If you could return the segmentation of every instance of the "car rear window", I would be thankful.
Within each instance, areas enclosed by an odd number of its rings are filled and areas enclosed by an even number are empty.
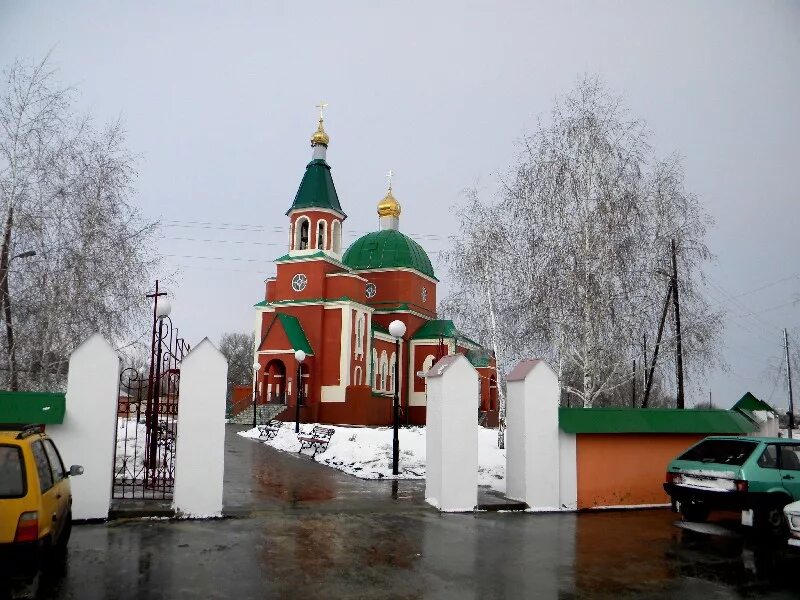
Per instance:
[[[745,440],[704,440],[681,455],[679,460],[718,464],[741,466],[748,458],[756,448],[757,443]]]
[[[0,498],[17,498],[22,497],[26,494],[25,485],[25,476],[23,459],[21,451],[17,446],[0,446]]]

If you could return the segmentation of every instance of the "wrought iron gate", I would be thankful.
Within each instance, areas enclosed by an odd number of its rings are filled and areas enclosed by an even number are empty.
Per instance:
[[[166,500],[171,499],[174,486],[179,391],[180,385],[180,363],[190,347],[178,334],[165,310],[159,313],[158,300],[158,281],[156,284],[154,315],[149,374],[129,368],[121,372],[117,410],[114,473],[112,495],[113,499]]]

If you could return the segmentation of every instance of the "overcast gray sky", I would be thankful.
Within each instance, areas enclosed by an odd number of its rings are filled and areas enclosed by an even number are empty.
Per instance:
[[[728,407],[746,391],[785,407],[787,391],[764,373],[769,357],[781,356],[781,327],[799,327],[800,264],[798,260],[800,100],[800,2],[783,2],[391,2],[28,2],[1,0],[0,5],[0,64],[18,57],[37,60],[51,49],[63,82],[80,88],[79,107],[101,120],[123,119],[131,149],[140,156],[136,200],[146,215],[165,221],[160,247],[171,269],[180,266],[172,317],[191,341],[253,326],[252,305],[263,297],[263,279],[274,270],[270,261],[285,250],[287,211],[310,155],[308,139],[315,126],[317,102],[329,102],[325,126],[332,138],[328,158],[347,219],[344,243],[377,226],[375,204],[384,195],[386,170],[395,170],[394,190],[403,207],[400,229],[417,237],[434,259],[455,231],[449,215],[463,188],[476,183],[489,198],[499,175],[514,161],[517,141],[584,72],[599,74],[611,90],[623,96],[632,113],[647,120],[659,155],[677,151],[685,158],[687,184],[717,221],[708,241],[719,260],[709,268],[712,300],[729,309],[723,352],[731,370],[714,372],[708,381],[692,382],[689,401],[704,400],[711,389],[715,402]]]

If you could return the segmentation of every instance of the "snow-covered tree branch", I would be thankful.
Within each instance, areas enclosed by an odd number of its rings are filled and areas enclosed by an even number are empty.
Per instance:
[[[118,122],[97,129],[89,118],[76,115],[72,108],[74,91],[59,86],[47,58],[37,65],[16,62],[6,70],[0,97],[0,221],[8,241],[4,247],[9,302],[3,302],[4,337],[0,363],[0,385],[25,389],[53,389],[63,385],[68,353],[89,334],[97,330],[118,344],[149,330],[145,295],[159,257],[153,238],[156,224],[145,222],[131,202],[132,184],[135,178],[134,161],[126,147],[124,130]],[[9,344],[9,323],[13,324],[13,344]]]
[[[590,407],[597,403],[630,403],[631,359],[640,358],[643,335],[655,337],[671,271],[669,248],[671,238],[677,242],[684,354],[687,371],[697,376],[716,359],[716,344],[721,328],[720,315],[712,311],[702,294],[702,266],[713,257],[704,242],[710,220],[695,196],[685,190],[683,170],[677,155],[661,160],[654,156],[644,122],[628,117],[620,99],[610,96],[596,78],[586,77],[569,93],[558,99],[548,120],[540,122],[534,132],[523,139],[519,160],[502,180],[497,200],[483,203],[477,190],[470,190],[458,213],[459,233],[446,257],[454,284],[452,293],[443,301],[442,310],[472,325],[471,333],[484,341],[489,339],[485,286],[491,286],[498,319],[498,337],[505,369],[518,358],[538,356],[557,366],[565,401]],[[658,377],[669,377],[667,348],[673,340],[666,330]]]

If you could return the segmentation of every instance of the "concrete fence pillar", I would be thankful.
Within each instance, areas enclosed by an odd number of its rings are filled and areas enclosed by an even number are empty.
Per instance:
[[[109,510],[114,469],[114,446],[119,385],[120,357],[102,335],[96,333],[76,348],[70,356],[66,397],[66,409],[63,424],[47,426],[47,433],[51,435],[59,449],[66,468],[73,464],[83,465],[85,474],[70,478],[73,499],[72,514],[74,519],[107,519]]]
[[[473,511],[477,504],[478,460],[478,431],[479,377],[477,371],[462,354],[444,356],[427,371],[426,478],[425,498],[427,502],[442,511],[453,512]]]
[[[574,510],[577,505],[575,436],[562,433],[559,427],[559,407],[560,389],[557,376],[545,362],[540,360],[526,360],[519,363],[507,377],[507,397],[506,420],[507,425],[506,466],[507,497],[527,503],[532,510]]]
[[[221,515],[222,509],[224,463],[226,384],[228,364],[225,357],[206,337],[182,360],[178,405],[176,454],[175,461],[174,509],[179,516],[194,517],[215,517]]]

